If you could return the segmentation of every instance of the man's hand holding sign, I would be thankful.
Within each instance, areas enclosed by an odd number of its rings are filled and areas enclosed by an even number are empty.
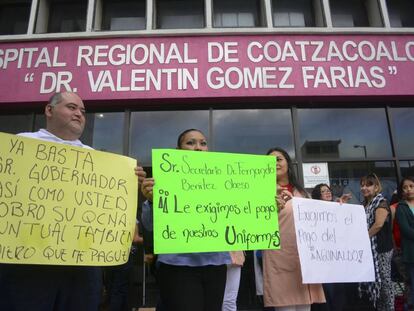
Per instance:
[[[6,134],[0,134],[0,233],[2,237],[0,245],[0,310],[29,310],[50,311],[55,310],[68,311],[75,310],[82,311],[97,310],[100,306],[102,287],[102,269],[98,266],[123,264],[127,260],[134,230],[137,199],[138,181],[142,181],[146,174],[141,167],[135,167],[135,160],[94,151],[79,140],[85,126],[85,107],[81,98],[74,92],[55,93],[45,106],[46,128],[35,132],[20,133],[18,137]]]

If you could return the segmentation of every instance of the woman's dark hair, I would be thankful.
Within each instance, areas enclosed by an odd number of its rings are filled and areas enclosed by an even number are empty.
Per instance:
[[[398,197],[401,199],[403,199],[403,186],[404,182],[408,180],[412,182],[414,182],[414,176],[406,176],[408,177],[404,177],[399,184],[397,190]]]
[[[288,176],[289,182],[296,190],[300,192],[303,196],[308,197],[308,195],[304,188],[300,185],[296,177],[295,172],[293,167],[293,163],[288,153],[283,149],[279,147],[276,147],[269,149],[265,155],[269,155],[274,152],[280,152],[285,158],[287,162],[288,166]]]
[[[179,135],[177,141],[177,148],[180,148],[181,146],[182,141],[185,135],[190,132],[195,131],[200,133],[204,136],[205,136],[203,132],[201,130],[195,129],[188,129],[184,131],[180,134]]]
[[[332,192],[331,188],[326,183],[323,183],[316,185],[313,189],[311,193],[312,200],[313,199],[321,200],[322,195],[321,191],[322,187],[326,187]]]

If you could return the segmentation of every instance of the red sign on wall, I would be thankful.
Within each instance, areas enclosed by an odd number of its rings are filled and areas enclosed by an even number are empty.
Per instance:
[[[70,90],[78,92],[83,99],[90,100],[231,97],[318,96],[329,96],[414,95],[414,80],[410,77],[414,69],[414,36],[378,35],[361,36],[349,35],[253,35],[239,36],[128,38],[9,43],[0,44],[0,103],[45,101],[55,91]]]

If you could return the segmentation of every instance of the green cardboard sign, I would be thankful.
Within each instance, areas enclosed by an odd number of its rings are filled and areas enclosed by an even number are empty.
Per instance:
[[[266,156],[209,152],[201,152],[167,149],[155,149],[152,151],[153,175],[155,180],[153,209],[154,215],[154,250],[155,254],[166,253],[183,253],[240,250],[273,249],[279,248],[280,240],[277,213],[277,208],[275,200],[276,190],[276,158],[272,156]]]

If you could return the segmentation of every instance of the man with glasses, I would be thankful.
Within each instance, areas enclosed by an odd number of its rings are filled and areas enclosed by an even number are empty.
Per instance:
[[[48,311],[97,311],[101,302],[102,288],[102,271],[101,267],[81,266],[41,265],[25,265],[3,264],[0,267],[0,310],[25,311],[29,310]],[[86,123],[85,114],[85,107],[82,100],[76,93],[70,92],[55,93],[50,99],[45,108],[46,128],[32,133],[21,133],[20,136],[27,137],[89,149],[93,149],[82,143],[79,139],[83,132]],[[135,172],[140,182],[146,177],[142,167],[136,167]]]

